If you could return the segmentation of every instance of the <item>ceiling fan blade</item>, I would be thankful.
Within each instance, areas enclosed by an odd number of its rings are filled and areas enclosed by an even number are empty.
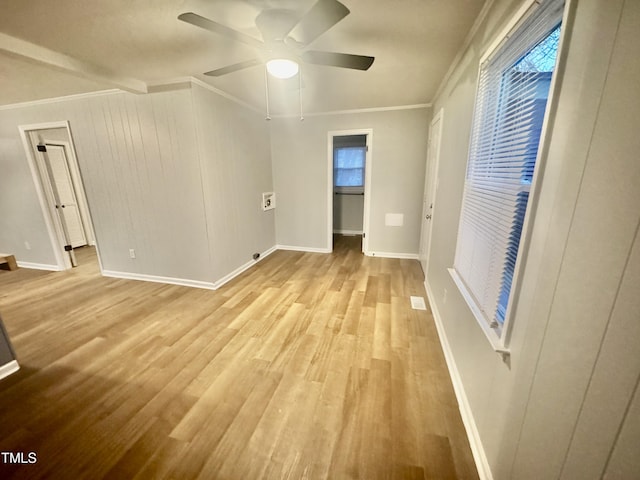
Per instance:
[[[232,29],[221,24],[208,19],[192,12],[179,14],[178,19],[185,22],[225,36],[254,47],[257,48],[264,48],[264,43],[258,39]]]
[[[262,62],[259,58],[250,60],[231,65],[214,70],[204,73],[204,75],[218,77],[230,73],[262,64]]]
[[[297,42],[307,45],[332,27],[350,13],[349,9],[337,0],[318,0],[304,15],[294,28],[289,32],[289,36],[293,37]]]
[[[362,70],[368,70],[373,63],[375,59],[374,57],[321,51],[306,51],[301,54],[301,58],[306,62],[311,64],[320,65],[332,66],[351,69]]]

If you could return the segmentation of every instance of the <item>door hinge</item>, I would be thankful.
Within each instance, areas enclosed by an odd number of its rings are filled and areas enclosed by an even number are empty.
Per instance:
[[[37,150],[40,152],[47,152],[47,149],[45,145],[37,145]]]

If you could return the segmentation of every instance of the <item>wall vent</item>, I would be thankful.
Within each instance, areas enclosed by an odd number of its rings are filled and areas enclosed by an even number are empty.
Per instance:
[[[412,296],[410,297],[412,309],[417,310],[426,310],[426,306],[425,301],[423,297],[416,296]]]

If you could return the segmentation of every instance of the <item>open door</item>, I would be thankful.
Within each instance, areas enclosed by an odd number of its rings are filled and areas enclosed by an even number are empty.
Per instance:
[[[38,151],[42,152],[52,190],[56,210],[61,222],[65,235],[66,244],[70,244],[72,248],[83,246],[88,243],[77,197],[76,188],[72,179],[68,159],[63,145],[57,145],[49,143],[38,145]]]
[[[23,126],[19,127],[25,150],[55,255],[58,269],[63,270],[77,265],[73,248],[96,244],[92,223],[68,122],[63,121],[43,124]],[[101,266],[98,252],[96,247],[98,262]]]
[[[362,129],[360,130],[334,131],[328,133],[328,223],[327,227],[329,252],[333,250],[333,234],[362,236],[361,251],[366,252],[368,243],[367,234],[369,221],[372,135],[372,129]]]

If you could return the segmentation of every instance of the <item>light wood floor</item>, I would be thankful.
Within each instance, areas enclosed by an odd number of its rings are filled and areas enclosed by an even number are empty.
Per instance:
[[[0,452],[36,452],[37,464],[0,464],[0,478],[121,479],[352,479],[456,479],[478,479],[430,312],[411,310],[409,295],[424,296],[420,265],[415,261],[363,257],[348,237],[337,242],[333,255],[277,251],[235,280],[216,291],[100,277],[90,251],[79,253],[81,266],[68,272],[49,273],[31,270],[0,271],[0,310],[23,368],[0,382]]]

